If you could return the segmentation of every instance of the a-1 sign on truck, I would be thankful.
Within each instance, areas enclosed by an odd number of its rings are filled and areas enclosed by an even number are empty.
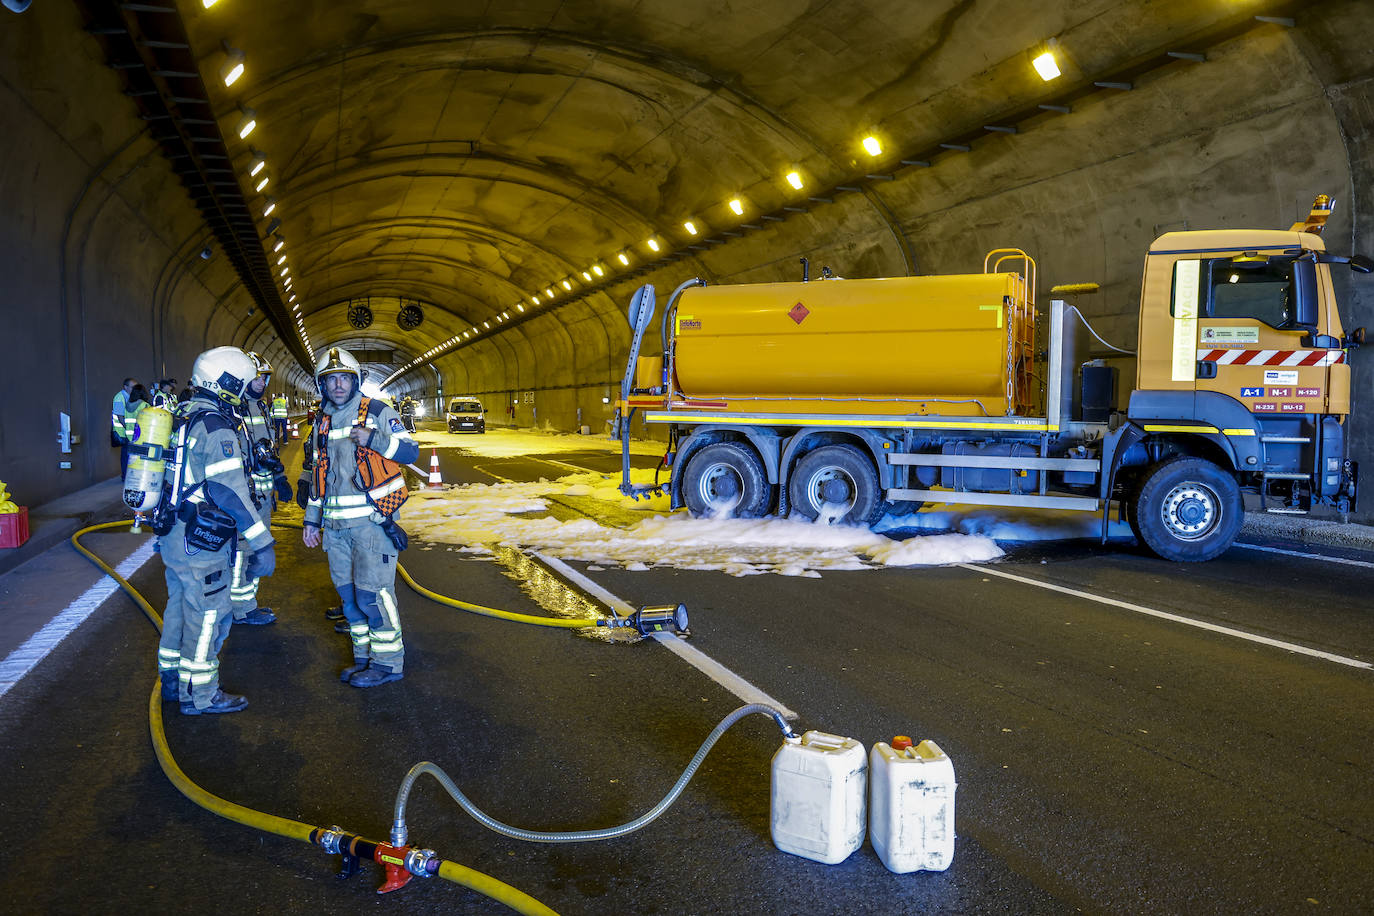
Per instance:
[[[713,286],[691,279],[672,294],[661,323],[662,356],[639,358],[640,343],[654,312],[654,287],[641,287],[630,304],[631,349],[618,407],[625,456],[623,490],[636,492],[628,477],[628,420],[637,409],[647,424],[668,424],[671,504],[697,515],[797,515],[868,525],[887,511],[910,512],[927,503],[1070,509],[1101,513],[1103,536],[1114,504],[1124,512],[1139,540],[1165,559],[1211,560],[1231,546],[1243,520],[1242,491],[1260,494],[1270,511],[1304,512],[1319,504],[1350,510],[1357,493],[1357,466],[1347,457],[1346,422],[1352,409],[1348,352],[1363,341],[1364,329],[1344,333],[1329,266],[1341,263],[1368,274],[1374,260],[1327,254],[1320,234],[1331,207],[1322,195],[1307,220],[1287,230],[1174,231],[1157,238],[1147,254],[1140,302],[1135,384],[1124,412],[1114,409],[1111,370],[1083,362],[1087,326],[1079,310],[1055,298],[1048,314],[1047,354],[1035,353],[1035,264],[1023,251],[1007,249],[989,253],[982,274]]]

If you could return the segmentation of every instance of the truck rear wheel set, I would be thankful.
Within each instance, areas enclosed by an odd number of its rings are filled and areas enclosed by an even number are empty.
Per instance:
[[[830,522],[866,526],[877,520],[884,508],[881,488],[872,461],[852,447],[845,445],[826,445],[807,453],[797,463],[788,484],[788,497],[793,510],[811,520],[822,518]]]
[[[682,488],[683,500],[694,517],[725,517],[756,518],[767,514],[771,501],[771,489],[762,463],[749,446],[735,442],[718,442],[707,445],[693,455],[686,467]]]

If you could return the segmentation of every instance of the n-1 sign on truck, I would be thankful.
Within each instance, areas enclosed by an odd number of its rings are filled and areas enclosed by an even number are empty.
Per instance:
[[[1124,413],[1115,410],[1111,369],[1083,360],[1088,325],[1077,309],[1056,298],[1050,308],[1047,354],[1035,353],[1035,263],[1021,250],[990,252],[981,274],[712,286],[692,279],[672,293],[661,324],[662,356],[639,358],[640,345],[654,310],[654,287],[641,287],[630,304],[631,352],[617,407],[627,494],[643,490],[629,481],[628,426],[636,409],[648,424],[668,424],[671,504],[697,515],[789,515],[867,525],[887,511],[912,512],[925,503],[1069,509],[1101,513],[1103,537],[1114,500],[1140,541],[1164,559],[1206,561],[1229,549],[1243,522],[1242,490],[1258,494],[1269,511],[1304,512],[1319,504],[1349,511],[1356,501],[1357,467],[1347,454],[1346,423],[1352,409],[1348,352],[1364,340],[1364,328],[1343,332],[1329,266],[1341,263],[1368,274],[1374,259],[1328,255],[1320,233],[1332,206],[1323,194],[1306,221],[1287,230],[1174,231],[1158,238],[1147,253],[1140,301],[1136,380]],[[1056,287],[1052,293],[1084,292],[1084,287]]]

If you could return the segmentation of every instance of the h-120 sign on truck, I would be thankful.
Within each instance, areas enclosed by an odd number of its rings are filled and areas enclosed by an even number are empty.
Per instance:
[[[1090,328],[1080,312],[1059,297],[1051,303],[1046,354],[1035,353],[1035,262],[1018,248],[991,251],[980,274],[854,280],[833,278],[799,282],[709,286],[693,278],[673,291],[661,323],[662,356],[639,357],[654,310],[654,287],[638,289],[629,308],[632,345],[617,407],[627,495],[647,489],[629,482],[628,421],[639,410],[647,424],[668,424],[671,505],[698,515],[789,515],[869,525],[886,511],[911,512],[928,503],[1067,509],[1101,513],[1103,539],[1114,503],[1143,545],[1168,560],[1206,561],[1229,549],[1243,522],[1243,490],[1258,494],[1268,511],[1304,513],[1317,504],[1352,510],[1357,494],[1357,465],[1348,456],[1346,424],[1351,411],[1349,351],[1364,341],[1364,328],[1344,333],[1331,277],[1332,263],[1369,273],[1374,259],[1328,254],[1321,236],[1332,202],[1319,195],[1308,218],[1287,230],[1172,231],[1155,240],[1146,257],[1140,302],[1135,384],[1124,412],[1114,408],[1114,369],[1083,358]],[[1086,283],[1050,291],[1063,297],[1097,288]]]

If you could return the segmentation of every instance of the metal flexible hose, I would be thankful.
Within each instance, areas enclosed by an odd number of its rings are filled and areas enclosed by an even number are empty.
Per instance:
[[[673,787],[652,809],[631,821],[615,827],[565,832],[539,832],[510,826],[486,814],[466,797],[447,774],[434,763],[426,761],[415,764],[407,773],[398,792],[391,836],[394,845],[405,845],[406,832],[405,811],[409,795],[420,775],[428,774],[435,778],[445,790],[469,815],[488,828],[507,837],[531,842],[552,843],[570,843],[611,839],[636,831],[654,821],[676,801],[716,742],[734,724],[746,716],[757,713],[771,716],[787,738],[796,738],[795,733],[779,710],[765,704],[748,704],[727,714],[705,739]]]

